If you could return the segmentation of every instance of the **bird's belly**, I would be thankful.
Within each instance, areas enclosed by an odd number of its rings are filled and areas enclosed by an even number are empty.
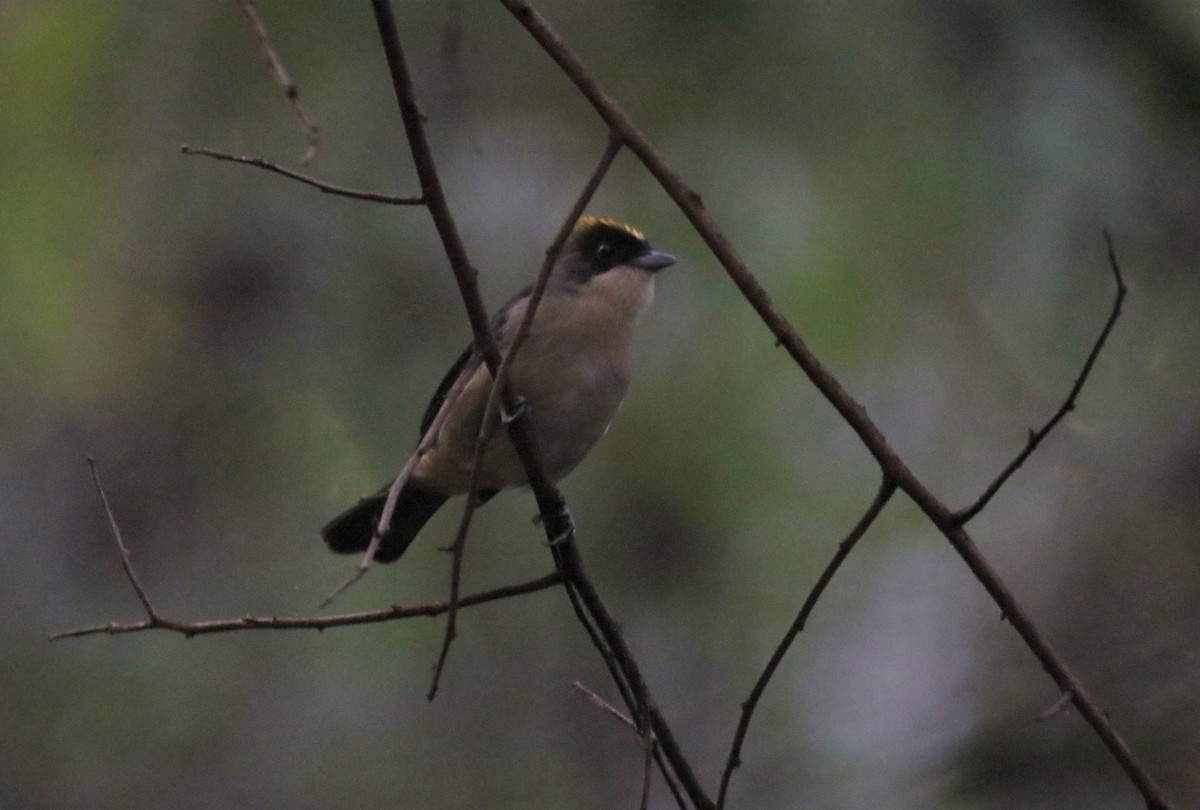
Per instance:
[[[516,390],[528,399],[530,422],[546,472],[552,480],[558,480],[573,470],[606,432],[624,396],[628,384],[627,374],[619,365],[599,360],[576,357],[572,363],[558,366],[552,386],[533,375],[515,373],[513,382]],[[520,483],[525,481],[523,467],[520,472]]]
[[[626,391],[628,380],[624,366],[575,352],[564,358],[558,351],[544,352],[536,345],[524,347],[511,371],[511,382],[516,392],[524,398],[543,468],[551,480],[557,481],[573,470],[605,433]],[[451,411],[439,435],[438,443],[419,463],[414,473],[414,480],[448,496],[464,492],[469,488],[477,436],[482,418],[488,383],[485,369],[480,371]],[[527,484],[526,472],[502,424],[494,424],[491,439],[483,453],[479,485],[481,489],[500,489]]]

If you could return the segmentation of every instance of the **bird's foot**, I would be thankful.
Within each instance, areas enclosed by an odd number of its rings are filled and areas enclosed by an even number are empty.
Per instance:
[[[552,539],[547,541],[547,545],[551,548],[573,540],[576,532],[575,525],[569,510],[565,507],[558,515],[554,516],[553,523],[564,526]],[[540,513],[533,517],[534,525],[544,525],[546,521]]]
[[[518,397],[516,407],[511,413],[501,407],[501,420],[504,425],[508,425],[522,418],[528,414],[530,407],[525,399]]]

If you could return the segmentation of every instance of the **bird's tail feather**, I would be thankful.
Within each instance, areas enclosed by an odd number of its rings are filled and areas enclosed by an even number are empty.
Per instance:
[[[399,494],[389,530],[383,537],[373,559],[380,562],[393,562],[401,556],[427,521],[434,515],[446,500],[446,496],[426,491],[409,484]],[[364,552],[370,543],[382,513],[387,494],[387,487],[379,492],[366,497],[330,521],[321,531],[322,537],[333,552],[344,554]]]

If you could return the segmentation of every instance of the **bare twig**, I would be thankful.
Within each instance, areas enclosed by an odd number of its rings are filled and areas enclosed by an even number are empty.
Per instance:
[[[434,699],[450,646],[456,635],[456,612],[454,608],[460,589],[462,568],[469,528],[478,505],[483,455],[494,431],[501,393],[506,385],[510,368],[530,328],[554,266],[576,223],[590,202],[620,150],[619,142],[609,137],[605,150],[546,253],[545,259],[530,293],[522,319],[505,352],[489,392],[476,443],[466,501],[455,538],[449,548],[453,555],[450,590],[451,609],[448,614],[446,630],[428,696],[429,701]]]
[[[181,146],[182,154],[203,156],[219,160],[247,165],[273,172],[316,188],[324,193],[385,204],[406,206],[423,205],[424,201],[420,196],[404,197],[360,190],[331,184],[286,168],[261,158],[238,155],[202,147],[194,147],[186,144]]]
[[[236,0],[259,43],[262,53],[275,81],[283,90],[292,107],[308,145],[301,159],[301,165],[307,165],[316,157],[321,145],[319,125],[299,97],[299,89],[284,66],[273,46],[265,26],[258,11],[255,0]]]
[[[1064,661],[1037,628],[1009,588],[978,549],[952,511],[906,465],[862,407],[817,358],[772,300],[709,215],[699,195],[685,184],[560,37],[527,0],[500,0],[584,95],[608,126],[638,158],[680,208],[775,338],[862,441],[887,476],[914,501],[950,543],[1057,685],[1072,694],[1077,708],[1142,795],[1149,808],[1169,808],[1165,795]]]
[[[132,564],[131,553],[125,544],[110,503],[99,476],[98,469],[98,464],[95,458],[88,456],[87,461],[94,484],[106,515],[111,534],[118,547],[123,570],[148,616],[151,621],[161,621],[161,618],[154,608],[138,578]]]
[[[1040,429],[1030,431],[1024,448],[994,479],[976,501],[953,515],[953,519],[960,524],[965,524],[982,511],[1007,481],[1024,463],[1047,436],[1069,412],[1073,411],[1078,397],[1091,372],[1093,366],[1121,313],[1122,303],[1127,293],[1109,231],[1105,228],[1103,234],[1107,249],[1108,260],[1115,279],[1116,288],[1110,314],[1086,359],[1066,398],[1059,408]]]
[[[656,740],[645,719],[640,725],[578,680],[572,683],[573,688],[588,699],[596,707],[608,714],[633,731],[643,742],[645,754],[644,758],[642,788],[639,809],[646,810],[649,803],[652,767],[655,760]],[[684,806],[675,786],[671,788],[676,794],[680,806]]]
[[[726,802],[728,787],[734,770],[741,765],[740,753],[753,714],[768,684],[797,635],[802,632],[811,613],[823,592],[843,562],[895,493],[896,485],[891,479],[885,478],[872,502],[863,515],[845,538],[839,544],[838,549],[817,580],[803,604],[797,616],[772,654],[743,704],[739,721],[723,772],[716,807],[723,808]]]
[[[317,630],[406,619],[416,617],[437,617],[449,611],[449,602],[443,601],[407,607],[397,606],[376,610],[324,616],[296,617],[256,616],[188,622],[169,619],[157,613],[144,620],[126,623],[112,622],[54,633],[47,637],[51,641],[97,634],[124,634],[158,629],[172,631],[188,637],[214,633],[250,630]],[[461,597],[459,607],[473,606],[542,591],[562,584],[562,576],[557,571],[527,582],[504,586]]]
[[[640,736],[641,731],[631,718],[600,696],[594,691],[578,680],[572,681],[572,687],[586,698],[599,709],[608,714]]]

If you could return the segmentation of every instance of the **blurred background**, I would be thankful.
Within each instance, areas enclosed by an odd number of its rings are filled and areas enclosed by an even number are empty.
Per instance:
[[[427,212],[338,199],[259,170],[179,154],[183,142],[297,165],[305,143],[234,2],[0,2],[0,594],[0,808],[636,807],[642,754],[632,735],[570,688],[576,679],[615,701],[605,672],[558,590],[464,611],[438,700],[424,700],[444,624],[430,619],[323,632],[253,632],[187,639],[164,633],[46,642],[53,630],[140,617],[88,477],[85,455],[95,455],[143,581],[160,610],[176,618],[311,614],[354,563],[327,553],[316,532],[329,516],[394,474],[410,450],[427,399],[470,333]],[[952,506],[969,502],[1061,402],[1108,313],[1114,293],[1101,231],[1111,229],[1130,289],[1126,309],[1075,411],[971,527],[973,536],[1180,808],[1200,806],[1200,208],[1200,7],[1190,0],[972,0],[542,3],[537,5],[697,192],[777,303],[924,480]],[[640,335],[632,392],[606,440],[565,484],[586,559],[692,762],[714,793],[743,698],[837,544],[868,504],[879,482],[870,456],[780,350],[664,193],[628,154],[621,156],[592,209],[634,223],[681,261],[663,276]],[[1141,801],[1101,744],[1073,711],[1037,721],[1059,693],[950,548],[907,500],[898,496],[840,572],[762,700],[731,789],[732,806],[747,808],[1132,808]],[[441,172],[489,307],[525,283],[605,144],[600,120],[499,3],[421,0],[394,4]],[[306,170],[334,183],[402,194],[418,190],[367,3],[260,2],[275,45],[323,130],[321,156]],[[464,580],[469,591],[537,577],[552,566],[527,492],[500,496],[477,515]],[[354,610],[444,599],[456,506],[436,518],[400,564],[374,570],[336,608]],[[673,806],[657,779],[652,806]]]

